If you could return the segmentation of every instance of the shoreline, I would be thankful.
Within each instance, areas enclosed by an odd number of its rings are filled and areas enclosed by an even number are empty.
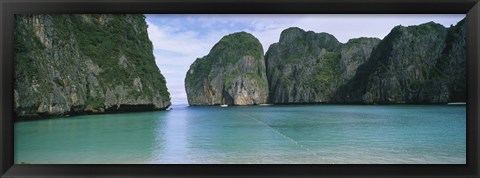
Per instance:
[[[23,122],[43,120],[54,119],[67,119],[71,117],[89,115],[119,114],[132,113],[150,112],[159,111],[174,111],[174,108],[179,106],[182,107],[220,107],[220,105],[193,105],[183,104],[173,105],[172,104],[164,108],[150,108],[132,109],[132,108],[117,110],[107,109],[103,112],[89,112],[85,111],[81,112],[70,112],[63,114],[57,115],[39,114],[41,113],[19,116],[14,112],[14,122]],[[400,105],[409,106],[407,105],[418,106],[422,105],[429,106],[462,106],[466,105],[466,102],[452,102],[450,103],[384,103],[380,104],[372,103],[367,104],[363,103],[342,103],[344,104],[336,103],[270,103],[251,105],[229,105],[229,107],[252,107],[259,106],[263,107],[274,106],[305,106],[309,105],[314,106],[322,106],[320,105],[328,106],[326,105],[333,106],[402,106]]]
[[[113,109],[113,107],[106,109],[105,110],[101,112],[81,111],[72,111],[61,114],[51,114],[37,113],[19,116],[18,114],[14,112],[14,119],[13,117],[14,122],[23,122],[43,120],[54,119],[66,119],[71,117],[87,115],[97,115],[112,114],[135,113],[145,112],[160,111],[169,111],[171,106],[171,104],[163,108],[159,108],[151,107],[149,104],[148,107],[144,105],[121,105],[120,109]]]
[[[243,106],[269,106],[286,105],[290,106],[299,105],[335,105],[339,106],[344,105],[346,106],[351,105],[377,105],[381,106],[390,105],[466,105],[466,102],[458,102],[438,103],[336,103],[316,102],[303,102],[301,103],[267,103],[263,104],[243,105],[228,105],[230,108],[230,106],[234,107]],[[176,106],[197,107],[217,107],[221,106],[219,104],[213,105],[194,105],[184,104],[180,104]]]

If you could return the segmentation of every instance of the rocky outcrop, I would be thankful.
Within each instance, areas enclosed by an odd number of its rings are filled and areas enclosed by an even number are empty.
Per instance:
[[[261,52],[253,53],[245,51],[261,47],[257,40],[249,34],[252,44],[248,44],[243,40],[238,40],[241,33],[227,36],[214,46],[210,54],[196,61],[191,67],[186,78],[186,89],[190,105],[214,105],[223,103],[241,105],[265,103],[265,100],[257,100],[268,93],[268,102],[278,104],[321,103],[355,104],[392,103],[413,103],[432,104],[452,102],[462,102],[466,100],[466,80],[465,67],[466,63],[465,36],[465,20],[461,20],[456,26],[448,28],[432,22],[410,27],[397,26],[382,40],[375,38],[360,38],[352,39],[345,43],[340,43],[332,34],[308,32],[296,27],[288,28],[281,33],[279,42],[271,45],[265,55],[266,77],[268,84],[262,84],[265,78],[261,68],[264,64],[258,60],[262,58]],[[264,85],[268,88],[268,92],[264,92]],[[248,45],[252,49],[245,49]]]
[[[380,40],[376,38],[362,38],[352,39],[344,44],[340,43],[333,35],[326,33],[317,33],[310,31],[307,32],[299,28],[294,27],[284,30],[281,34],[279,42],[271,45],[266,54],[267,73],[269,86],[269,101],[272,103],[327,103],[331,102],[338,88],[350,80],[356,73],[358,67],[369,59],[372,49],[378,44]]]
[[[465,69],[466,54],[465,45],[465,23],[463,19],[456,26],[448,28],[432,22],[416,26],[411,26],[407,27],[399,26],[395,27],[378,45],[373,51],[369,60],[358,68],[357,72],[352,79],[338,90],[334,99],[336,103],[445,103],[453,101],[466,101],[465,94],[465,84],[466,80]]]
[[[253,35],[245,32],[240,32],[225,36],[212,48],[209,54],[204,57],[197,59],[190,67],[186,75],[185,86],[189,105],[217,105],[225,103],[231,105],[250,105],[267,103],[268,89],[262,45]]]
[[[441,57],[437,59],[437,63],[435,69],[439,69],[436,72],[435,78],[444,81],[448,89],[449,95],[448,102],[465,102],[466,100],[466,58],[466,25],[465,18],[456,25],[448,28],[448,32],[447,37],[445,41],[446,45],[442,53]]]
[[[170,104],[170,98],[166,87],[164,78],[155,64],[151,42],[148,38],[146,21],[144,15],[15,15],[15,57],[14,62],[15,72],[14,97],[15,112],[18,118],[28,118],[58,116],[76,114],[127,111],[154,110],[161,110],[167,108]]]

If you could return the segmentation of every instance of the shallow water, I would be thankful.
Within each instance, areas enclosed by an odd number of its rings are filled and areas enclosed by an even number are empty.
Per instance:
[[[106,163],[150,164],[169,163],[302,163],[329,164],[368,164],[372,163],[391,164],[466,164],[466,106],[435,105],[433,106],[413,105],[300,105],[298,106],[257,106],[221,108],[217,106],[203,107],[173,106],[173,110],[166,111],[120,114],[92,115],[15,123],[14,159],[16,163],[25,162],[35,164],[57,163],[61,164]]]

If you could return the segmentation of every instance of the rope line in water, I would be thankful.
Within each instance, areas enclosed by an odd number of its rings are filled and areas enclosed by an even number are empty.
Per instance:
[[[268,128],[269,128],[276,133],[286,139],[298,146],[310,153],[314,155],[316,157],[320,159],[324,160],[324,158],[319,156],[317,153],[311,150],[307,147],[304,146],[297,141],[286,135],[280,132],[276,129],[272,127],[266,123],[255,118],[254,117],[241,112],[240,113],[240,114],[257,122],[263,125]]]

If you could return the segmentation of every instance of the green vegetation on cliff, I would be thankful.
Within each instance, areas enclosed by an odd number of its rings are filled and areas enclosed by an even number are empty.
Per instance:
[[[31,117],[87,113],[93,112],[98,113],[109,111],[164,109],[170,105],[170,98],[165,79],[155,64],[153,53],[152,43],[148,38],[145,16],[122,14],[115,15],[95,14],[90,15],[84,14],[80,15],[15,15],[15,105],[17,117]]]
[[[441,103],[465,101],[465,86],[466,82],[465,67],[465,24],[463,19],[455,26],[448,28],[433,22],[408,27],[397,26],[382,40],[364,37],[350,40],[344,44],[337,41],[334,36],[326,33],[320,33],[308,32],[296,27],[285,29],[281,34],[279,42],[271,45],[265,56],[269,86],[269,102],[276,103],[415,103]]]
[[[465,40],[465,25],[461,21],[455,26],[448,28],[443,27],[442,25],[431,22],[415,26],[404,27],[400,26],[395,27],[378,45],[373,51],[371,56],[367,62],[358,68],[357,74],[346,84],[339,89],[336,94],[335,102],[342,103],[444,103],[458,101],[466,101],[465,94],[465,63],[466,59]]]
[[[84,23],[81,16],[63,17],[66,21],[62,23],[55,23],[58,28],[68,30],[76,34],[75,38],[83,54],[90,57],[94,63],[104,70],[100,74],[100,83],[104,85],[104,90],[119,83],[130,83],[132,78],[136,76],[143,76],[142,80],[156,79],[151,81],[153,86],[159,86],[160,95],[169,97],[169,93],[166,87],[166,83],[165,78],[161,75],[157,66],[151,64],[154,58],[152,50],[153,48],[152,43],[148,41],[148,31],[137,29],[146,25],[144,16],[131,16],[131,21],[126,21],[130,15],[118,14],[113,18],[109,18],[107,23],[100,21],[93,20],[89,23]],[[123,54],[125,58],[130,59],[124,64],[135,66],[138,70],[130,70],[130,68],[119,65],[118,59],[123,56],[107,55],[110,54]],[[128,94],[140,96],[143,93],[133,90]],[[145,90],[143,94],[153,95],[152,90]],[[67,20],[71,20],[71,25],[65,25]],[[60,17],[54,19],[62,19],[62,15]],[[134,28],[124,28],[130,26]],[[115,80],[115,84],[110,82]]]
[[[218,43],[216,43],[208,55],[198,59],[192,64],[193,68],[190,69],[195,72],[197,78],[206,78],[212,69],[212,67],[217,68],[226,67],[229,65],[234,65],[242,57],[246,55],[250,55],[257,59],[263,58],[263,49],[261,46],[259,47],[260,42],[254,37],[250,34],[245,32],[240,32],[224,36]],[[193,80],[193,77],[189,77],[188,79]],[[188,81],[191,83],[196,81]]]
[[[266,99],[268,91],[268,86],[266,81],[265,66],[263,55],[263,49],[259,41],[251,34],[244,32],[238,32],[223,37],[218,43],[214,45],[209,54],[196,60],[190,67],[185,78],[185,86],[189,104],[192,105],[214,105],[224,103],[238,105],[246,105],[266,103]]]
[[[371,50],[381,40],[373,38],[363,38],[353,39],[344,44],[340,43],[333,35],[326,33],[315,33],[311,31],[307,32],[297,27],[293,27],[287,29],[282,32],[278,43],[272,44],[266,54],[267,73],[269,85],[269,101],[273,103],[317,103],[330,102],[337,89],[355,74],[356,68],[367,60],[370,54]]]

